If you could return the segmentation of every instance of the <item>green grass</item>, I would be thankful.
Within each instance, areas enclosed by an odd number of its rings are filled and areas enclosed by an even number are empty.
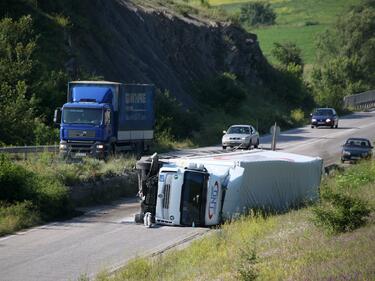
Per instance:
[[[315,226],[312,219],[312,206],[297,210],[291,211],[285,214],[263,217],[252,214],[231,222],[226,223],[208,235],[194,242],[188,247],[182,250],[172,250],[160,256],[152,258],[139,258],[132,261],[122,269],[114,274],[102,273],[96,280],[110,280],[114,281],[127,280],[375,280],[375,258],[373,254],[375,243],[375,162],[364,162],[339,174],[324,179],[321,188],[336,190],[365,200],[372,211],[366,225],[355,230],[335,235],[329,235],[320,228]]]
[[[131,155],[113,158],[106,162],[90,158],[84,159],[80,162],[70,164],[60,160],[56,155],[49,153],[43,153],[35,155],[29,155],[27,160],[12,161],[0,155],[0,176],[0,225],[0,236],[13,233],[18,230],[30,227],[48,221],[56,219],[64,219],[76,215],[73,204],[69,196],[67,186],[77,185],[86,182],[92,182],[99,179],[122,175],[135,167],[136,157]],[[102,202],[119,196],[116,192],[110,195],[101,195],[99,199],[93,192],[94,202]],[[87,198],[89,203],[92,198]]]
[[[315,60],[315,50],[314,41],[317,34],[326,29],[334,23],[338,16],[351,6],[360,3],[360,0],[343,0],[339,1],[335,0],[270,0],[271,6],[277,14],[276,25],[268,27],[262,27],[256,28],[246,27],[249,31],[258,35],[259,40],[262,51],[271,62],[275,62],[274,58],[270,55],[274,42],[281,42],[290,41],[296,43],[298,47],[302,49],[302,55],[306,64],[313,64]],[[239,12],[241,5],[253,1],[236,1],[210,0],[211,5],[218,5],[231,14]]]

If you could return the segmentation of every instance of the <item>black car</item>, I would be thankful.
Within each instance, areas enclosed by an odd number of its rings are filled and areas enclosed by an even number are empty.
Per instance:
[[[333,108],[317,108],[311,115],[311,128],[322,126],[329,126],[332,128],[338,128],[339,117],[338,116],[336,112]]]
[[[343,146],[343,147],[341,155],[341,162],[348,161],[364,159],[368,159],[372,157],[372,151],[373,147],[368,139],[364,138],[349,138]]]

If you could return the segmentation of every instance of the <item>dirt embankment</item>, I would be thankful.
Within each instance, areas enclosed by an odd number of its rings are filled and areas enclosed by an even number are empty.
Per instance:
[[[154,83],[157,87],[171,91],[181,101],[189,104],[191,99],[188,93],[193,83],[212,77],[223,72],[231,72],[248,82],[255,83],[260,83],[268,68],[268,64],[260,50],[256,35],[247,33],[240,27],[226,23],[214,22],[190,16],[182,16],[161,6],[156,8],[142,7],[126,0],[98,0],[90,2],[86,11],[80,11],[84,20],[82,26],[87,25],[90,29],[80,28],[77,23],[70,40],[71,47],[76,55],[76,64],[85,66],[92,73],[102,75],[107,79],[127,82],[148,83]]]

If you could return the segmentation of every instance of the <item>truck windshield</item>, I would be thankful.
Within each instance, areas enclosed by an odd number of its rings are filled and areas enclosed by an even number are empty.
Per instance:
[[[194,224],[194,225],[198,226],[204,224],[204,221],[200,221],[202,219],[204,220],[204,208],[206,192],[204,188],[206,182],[206,178],[204,173],[196,172],[190,172],[185,172],[183,188],[182,192],[181,205],[181,224],[190,226]]]
[[[63,121],[64,123],[73,124],[92,124],[97,125],[101,124],[103,118],[103,114],[101,109],[85,108],[64,108],[63,113]]]

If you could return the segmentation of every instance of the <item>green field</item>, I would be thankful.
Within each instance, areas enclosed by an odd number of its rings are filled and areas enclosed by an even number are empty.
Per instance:
[[[353,5],[360,3],[360,0],[272,0],[268,1],[277,14],[276,25],[268,27],[261,27],[257,28],[247,27],[248,31],[258,35],[259,40],[262,51],[271,62],[275,62],[271,56],[271,52],[274,42],[281,42],[290,41],[296,43],[298,47],[302,49],[302,56],[306,64],[313,64],[315,57],[315,48],[314,41],[317,34],[323,31],[333,24],[339,15],[343,13],[348,8]],[[242,5],[251,1],[210,0],[210,4],[214,6],[220,6],[228,12],[232,14],[239,12]]]

